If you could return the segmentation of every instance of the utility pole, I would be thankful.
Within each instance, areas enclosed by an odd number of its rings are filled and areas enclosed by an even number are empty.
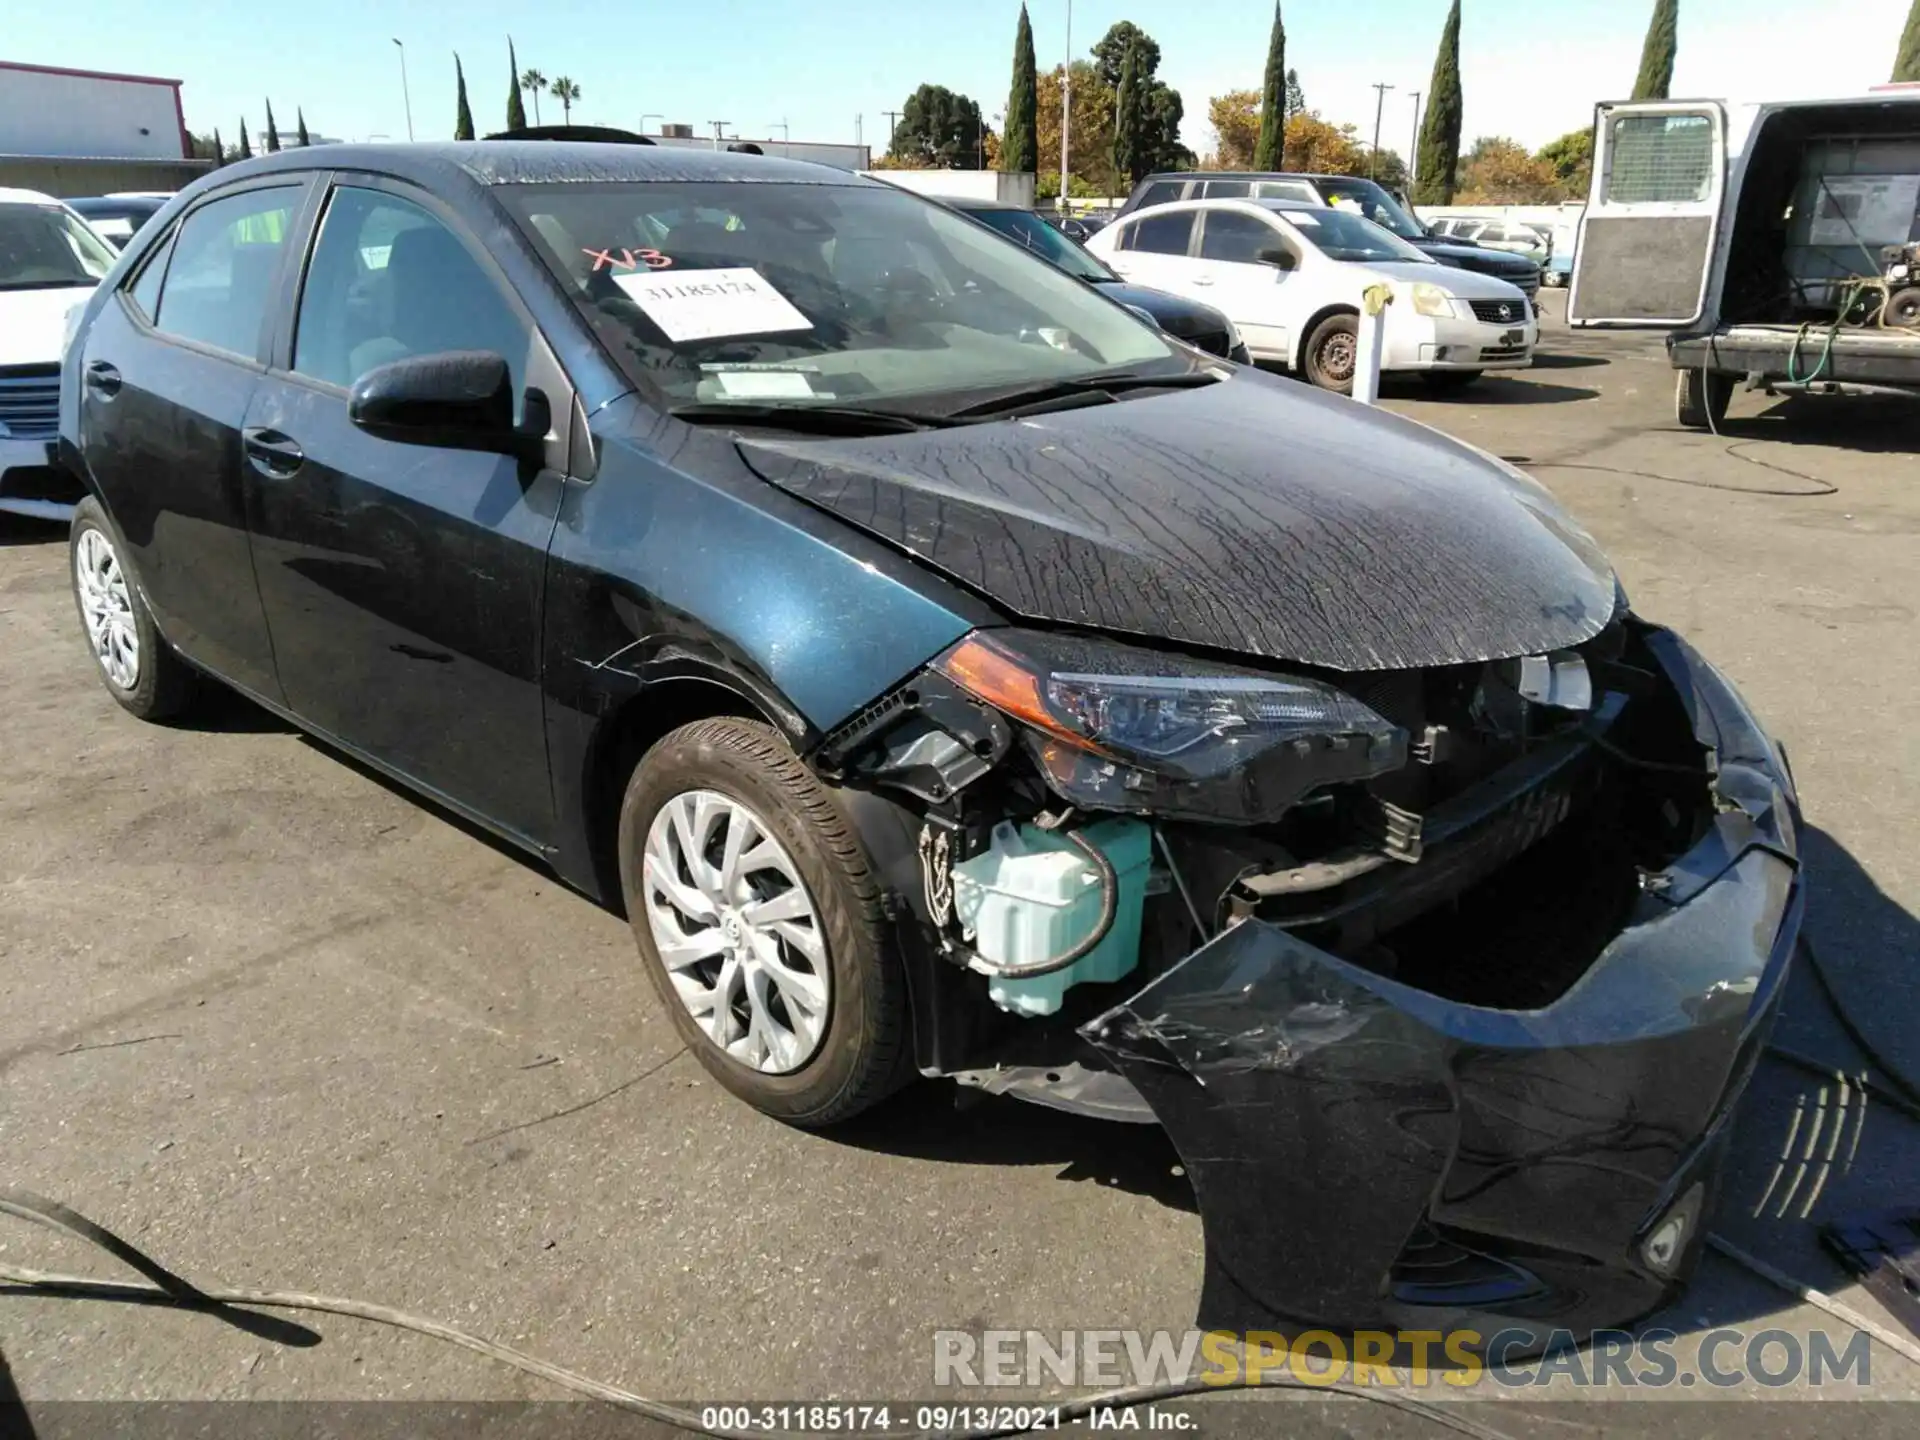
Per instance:
[[[897,120],[902,111],[883,111],[889,122],[889,128],[888,153],[891,154],[893,147],[894,136],[897,129]]]
[[[1377,92],[1376,121],[1373,145],[1373,151],[1370,163],[1370,178],[1377,178],[1379,145],[1385,93],[1395,87],[1389,84],[1376,83],[1373,87]]]
[[[782,132],[782,156],[790,156],[789,136],[789,124],[784,118],[777,126]],[[768,128],[776,128],[770,124]]]
[[[405,106],[409,141],[415,140],[410,108],[410,95],[408,86],[404,43],[396,37],[391,40],[399,48],[400,65],[403,87],[403,102]]]
[[[1407,193],[1410,198],[1413,193],[1413,185],[1417,174],[1419,143],[1420,113],[1420,102],[1423,92],[1415,91],[1411,93],[1413,105],[1413,126],[1412,137],[1407,164]]]
[[[856,114],[855,123],[855,146],[860,148],[863,144],[863,113]]]
[[[722,132],[724,127],[732,123],[728,120],[709,120],[707,123],[713,127],[713,149],[718,150],[723,137]]]
[[[1073,56],[1071,37],[1071,22],[1072,0],[1066,0],[1066,58],[1063,66],[1060,179],[1057,206],[1062,215],[1066,214],[1069,191],[1069,175],[1071,100],[1071,67]]]

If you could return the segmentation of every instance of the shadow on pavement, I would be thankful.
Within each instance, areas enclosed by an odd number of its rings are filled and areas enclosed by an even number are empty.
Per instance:
[[[1767,409],[1755,417],[1729,420],[1720,429],[1731,438],[1873,453],[1910,453],[1920,446],[1920,401],[1891,397],[1840,396],[1836,397],[1789,397],[1779,398]]]
[[[63,522],[41,520],[0,512],[0,548],[58,544],[66,543],[70,528]]]
[[[1535,350],[1531,368],[1535,370],[1548,369],[1572,369],[1610,366],[1613,362],[1608,357],[1589,354],[1567,353],[1547,353]]]

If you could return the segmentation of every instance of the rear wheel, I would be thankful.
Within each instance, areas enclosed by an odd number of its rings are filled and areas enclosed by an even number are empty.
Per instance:
[[[1888,327],[1911,328],[1920,327],[1920,287],[1910,287],[1894,292],[1888,300],[1884,312],[1883,323]]]
[[[765,1113],[794,1125],[821,1126],[851,1117],[881,1099],[903,1079],[908,1050],[905,990],[897,960],[886,947],[881,891],[853,827],[834,798],[771,727],[740,718],[697,721],[669,734],[648,752],[630,779],[620,819],[620,865],[626,905],[643,963],[688,1048],[721,1085]]]
[[[139,718],[157,722],[185,710],[193,697],[196,675],[160,636],[128,561],[124,544],[97,500],[88,495],[77,504],[70,534],[70,574],[76,606],[100,679],[117,703]]]
[[[1725,420],[1735,385],[1735,376],[1725,373],[1689,368],[1678,372],[1676,382],[1675,414],[1679,425],[1692,429],[1708,429],[1716,427]]]
[[[1309,336],[1305,351],[1305,372],[1309,381],[1316,386],[1340,394],[1351,394],[1357,365],[1357,317],[1346,314],[1332,316],[1321,322]]]
[[[1466,388],[1482,378],[1483,372],[1479,370],[1455,370],[1451,371],[1431,371],[1421,372],[1422,383],[1430,390],[1443,394],[1457,392]]]

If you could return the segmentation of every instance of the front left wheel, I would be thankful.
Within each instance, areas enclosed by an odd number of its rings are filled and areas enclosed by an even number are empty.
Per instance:
[[[758,722],[720,717],[681,726],[647,752],[629,782],[620,818],[620,870],[628,914],[644,964],[681,1037],[710,1074],[735,1095],[777,1119],[807,1127],[830,1125],[866,1109],[894,1089],[906,1073],[909,1047],[905,989],[897,958],[888,950],[880,888],[856,831],[830,791],[817,780],[774,729]]]
[[[97,500],[89,495],[77,503],[70,533],[70,575],[76,606],[101,680],[118,705],[142,719],[160,722],[185,710],[193,698],[195,674],[160,636],[126,556],[124,544]]]

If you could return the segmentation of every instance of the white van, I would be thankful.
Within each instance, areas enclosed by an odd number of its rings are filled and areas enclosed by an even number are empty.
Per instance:
[[[1683,101],[1604,104],[1598,110],[1592,190],[1580,231],[1568,315],[1573,327],[1664,327],[1676,378],[1676,416],[1688,427],[1717,426],[1739,381],[1776,393],[1920,393],[1920,292],[1920,195],[1920,87],[1896,86],[1851,99],[1750,104]]]

